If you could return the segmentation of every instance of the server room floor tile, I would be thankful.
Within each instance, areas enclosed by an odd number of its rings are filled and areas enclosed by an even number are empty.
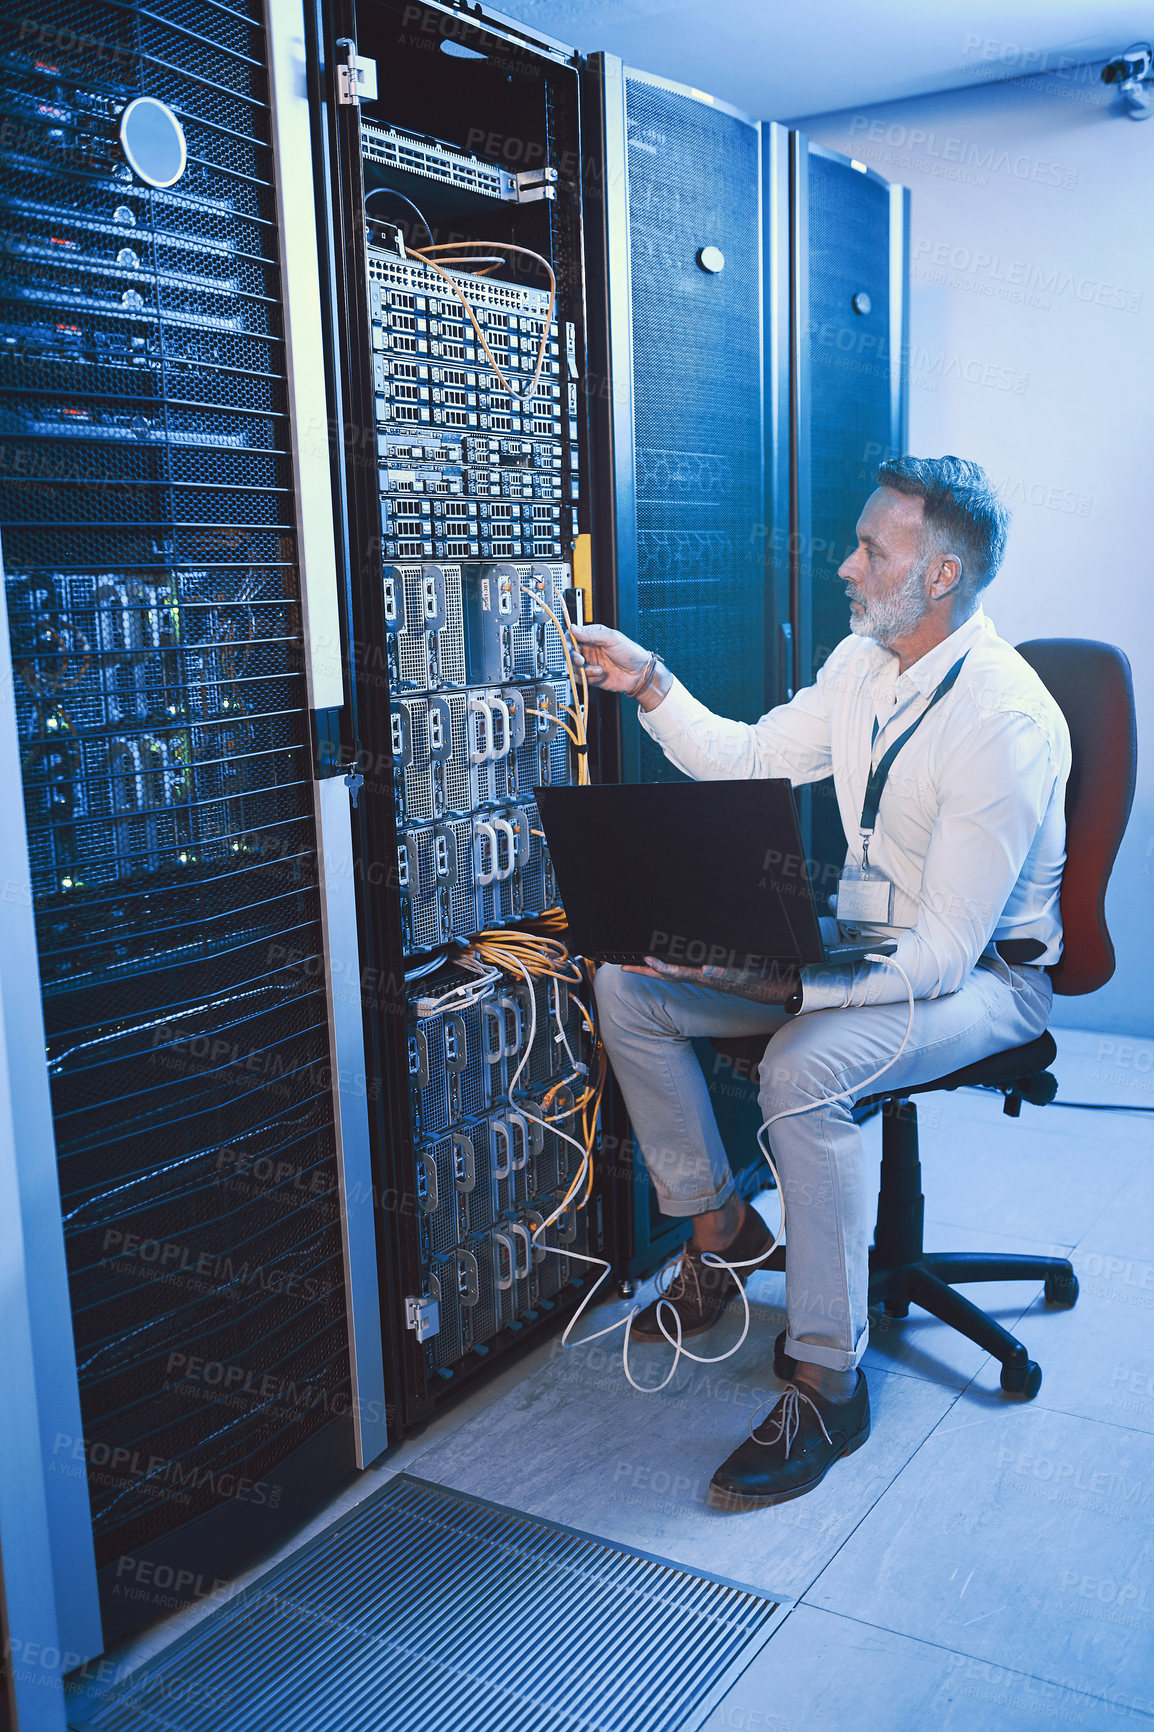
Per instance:
[[[983,1661],[1103,1698],[1113,1692],[1120,1703],[1154,1709],[1154,1522],[1154,1443],[1149,1436],[1108,1423],[1053,1412],[1038,1404],[976,1407],[962,1398],[861,1523],[808,1595],[809,1603]]]
[[[1154,1309],[1154,1236],[1149,1228],[1154,1216],[1154,1161],[1149,1158],[1154,1149],[1154,1133],[1152,1129],[1146,1158],[1139,1162],[1121,1188],[1099,1213],[1088,1215],[1087,1225],[1078,1246],[1088,1259],[1087,1272],[1091,1280],[1105,1271],[1098,1266],[1101,1258],[1122,1256],[1136,1263],[1128,1276],[1146,1295],[1150,1302],[1148,1309]],[[1087,1155],[1088,1164],[1096,1158],[1097,1150],[1092,1148]],[[1115,1122],[1111,1119],[1102,1129],[1112,1131]]]
[[[701,1732],[928,1732],[1019,1732],[1073,1725],[1100,1732],[1134,1722],[1124,1707],[1033,1676],[802,1604],[794,1609],[707,1720]]]
[[[1013,1330],[1043,1369],[1043,1383],[1034,1405],[1111,1423],[1140,1432],[1154,1435],[1154,1261],[1079,1248],[1071,1258],[1081,1286],[1077,1305],[1069,1311],[1051,1309],[1038,1295]],[[987,1358],[966,1393],[967,1402],[998,1397],[998,1365]]]
[[[772,1335],[747,1343],[734,1359],[712,1368],[685,1365],[667,1390],[650,1396],[630,1389],[621,1370],[619,1339],[565,1351],[492,1407],[407,1463],[414,1474],[789,1598],[802,1594],[946,1411],[954,1394],[918,1377],[876,1373],[869,1380],[876,1435],[810,1495],[777,1508],[743,1515],[722,1514],[706,1508],[705,1495],[714,1469],[746,1437],[749,1414],[757,1402],[780,1387],[765,1368]],[[663,1349],[638,1349],[633,1374],[656,1380],[668,1361]]]

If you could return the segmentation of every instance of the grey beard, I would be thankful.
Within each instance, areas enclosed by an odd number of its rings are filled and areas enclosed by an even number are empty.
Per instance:
[[[889,596],[862,602],[862,614],[856,618],[851,615],[851,629],[854,634],[869,637],[885,647],[911,633],[929,611],[923,585],[929,561],[924,558],[915,564],[900,587]]]

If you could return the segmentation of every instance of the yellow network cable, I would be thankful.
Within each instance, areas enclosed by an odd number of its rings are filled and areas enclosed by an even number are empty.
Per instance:
[[[572,985],[585,983],[591,977],[555,934],[567,930],[561,909],[551,911],[534,924],[543,930],[489,929],[473,937],[465,955],[530,984],[533,979],[554,978]],[[551,1115],[547,1110],[564,1084],[556,1082],[543,1098],[541,1122],[555,1128],[579,1115],[579,1138],[561,1130],[556,1132],[579,1148],[582,1156],[577,1171],[560,1203],[542,1226],[541,1232],[559,1218],[579,1190],[584,1190],[577,1207],[585,1207],[592,1193],[593,1161],[601,1102],[607,1078],[607,1061],[597,1033],[594,1017],[581,997],[571,995],[594,1042],[595,1074],[586,1080],[586,1087],[565,1112]]]
[[[568,672],[574,703],[557,716],[558,725],[564,728],[578,753],[578,785],[589,785],[587,726],[588,702],[588,687],[583,666],[580,672],[581,697],[578,698],[578,679],[571,656],[569,644],[571,622],[563,597],[561,602],[564,625],[544,596],[543,591],[533,590],[534,596],[553,622],[559,634]],[[553,720],[549,712],[527,709],[527,714],[544,715]],[[570,728],[563,715],[573,716],[574,728]]]
[[[440,244],[421,249],[409,248],[410,253],[444,277],[464,306],[489,363],[505,390],[513,400],[521,404],[527,403],[535,396],[548,346],[550,329],[556,302],[556,278],[548,260],[532,249],[504,242],[478,241],[460,241]],[[430,255],[437,253],[454,255],[462,250],[479,248],[486,252],[500,251],[519,254],[532,258],[546,270],[550,282],[549,301],[532,380],[528,390],[522,394],[516,391],[494,357],[470,301],[445,266],[452,265],[473,269],[476,263],[486,263],[486,273],[492,262],[483,259],[479,261],[452,256],[439,262]]]

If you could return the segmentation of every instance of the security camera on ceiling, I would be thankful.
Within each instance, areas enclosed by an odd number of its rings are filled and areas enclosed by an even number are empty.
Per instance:
[[[1101,79],[1108,84],[1117,84],[1123,100],[1125,112],[1134,120],[1142,120],[1154,114],[1154,57],[1150,44],[1138,44],[1102,68]]]

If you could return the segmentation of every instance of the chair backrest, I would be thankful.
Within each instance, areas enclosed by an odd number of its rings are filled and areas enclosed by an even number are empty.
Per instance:
[[[1114,646],[1086,639],[1031,640],[1016,647],[1052,695],[1066,718],[1071,738],[1072,766],[1066,797],[1066,859],[1060,896],[1064,948],[1059,962],[1050,970],[1056,994],[1077,995],[1093,992],[1112,977],[1116,958],[1105,920],[1105,891],[1132,806],[1136,774],[1136,726],[1131,670],[1126,656]]]

